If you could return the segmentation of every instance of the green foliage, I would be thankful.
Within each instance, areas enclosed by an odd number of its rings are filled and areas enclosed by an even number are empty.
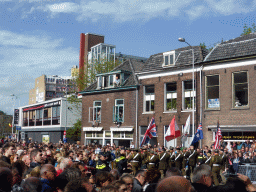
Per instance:
[[[78,119],[76,123],[74,124],[72,128],[67,129],[66,133],[66,137],[75,141],[76,141],[80,140],[81,134],[81,130],[82,126],[81,119]]]
[[[206,46],[204,42],[202,43],[200,43],[199,47],[200,45],[202,49],[206,49]]]
[[[241,36],[248,35],[248,34],[256,32],[256,26],[254,22],[251,27],[248,27],[245,23],[244,25],[243,29],[244,28],[242,35],[241,33]]]
[[[177,109],[176,104],[177,104],[176,99],[174,99],[170,100],[167,104],[167,110],[170,110]]]

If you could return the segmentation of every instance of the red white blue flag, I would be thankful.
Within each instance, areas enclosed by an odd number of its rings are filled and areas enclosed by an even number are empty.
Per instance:
[[[217,132],[215,138],[214,149],[219,149],[220,147],[220,143],[222,138],[221,129],[220,131],[219,120],[217,123]]]
[[[149,124],[144,136],[140,145],[141,146],[142,146],[148,143],[151,138],[153,137],[157,137],[157,133],[156,128],[154,117],[153,116],[150,122],[150,124]]]

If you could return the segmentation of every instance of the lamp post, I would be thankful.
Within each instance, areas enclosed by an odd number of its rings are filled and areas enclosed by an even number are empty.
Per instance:
[[[189,45],[192,50],[192,90],[194,98],[193,97],[192,104],[192,138],[194,138],[195,130],[195,118],[194,120],[195,112],[195,105],[194,107],[195,103],[194,102],[196,94],[195,96],[195,86],[194,82],[195,84],[194,79],[195,81],[194,74],[194,50],[192,46],[187,42],[186,43],[185,38],[180,38],[178,39],[180,42],[184,42]]]
[[[13,114],[12,127],[12,134],[13,134],[14,120],[15,111],[14,108],[15,110],[15,105],[17,97],[17,96],[13,94],[9,95],[12,97],[14,101],[13,106]]]
[[[63,142],[67,141],[65,140],[64,139],[66,139],[66,134],[67,124],[67,90],[68,86],[67,83],[67,79],[62,78],[55,75],[52,77],[56,77],[65,81],[66,81],[65,86],[66,100],[66,104],[65,113],[66,111],[65,120],[65,128],[63,140],[65,141]]]

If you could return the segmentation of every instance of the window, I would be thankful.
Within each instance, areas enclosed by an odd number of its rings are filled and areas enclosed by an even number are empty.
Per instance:
[[[233,107],[249,106],[248,105],[248,76],[246,71],[242,71],[244,72],[234,72],[233,75]]]
[[[52,125],[59,125],[60,123],[60,106],[54,106],[56,107],[52,107]]]
[[[165,88],[166,96],[165,94],[166,99],[165,106],[165,111],[172,111],[177,110],[177,86],[176,82],[171,82],[173,83],[167,83],[165,84]]]
[[[206,76],[206,107],[210,109],[214,108],[218,108],[220,107],[219,98],[219,75],[208,75],[210,76]]]
[[[193,105],[193,99],[195,99],[195,90],[194,93],[193,94],[193,89],[192,80],[187,80],[189,81],[183,81],[183,104],[182,102],[183,106],[183,110],[188,110],[192,109]],[[196,101],[194,101],[194,106],[196,106]],[[194,88],[195,89],[195,85]]]
[[[101,120],[101,101],[94,101],[93,106],[93,121],[99,122],[100,124]]]
[[[36,126],[42,126],[42,121],[43,113],[43,109],[37,109],[36,112]]]
[[[174,65],[175,61],[175,52],[174,51],[170,51],[170,52],[163,53],[164,59],[163,67],[166,66]]]
[[[114,85],[114,80],[115,76],[114,75],[110,75],[109,78],[109,87],[113,87]]]
[[[98,88],[102,88],[102,76],[100,76],[98,77],[97,86]]]
[[[145,86],[144,89],[144,112],[153,112],[154,110],[155,97],[154,90],[154,85],[149,85],[151,86]]]
[[[116,122],[124,122],[124,100],[122,99],[116,99],[115,101],[115,105],[113,111],[113,121]]]
[[[24,111],[26,112],[23,112],[23,126],[28,126],[28,111]]]

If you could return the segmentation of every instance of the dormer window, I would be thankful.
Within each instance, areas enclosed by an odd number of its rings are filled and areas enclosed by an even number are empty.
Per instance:
[[[163,53],[164,60],[163,67],[169,66],[173,66],[175,63],[175,51],[169,51],[171,52],[167,52]]]

